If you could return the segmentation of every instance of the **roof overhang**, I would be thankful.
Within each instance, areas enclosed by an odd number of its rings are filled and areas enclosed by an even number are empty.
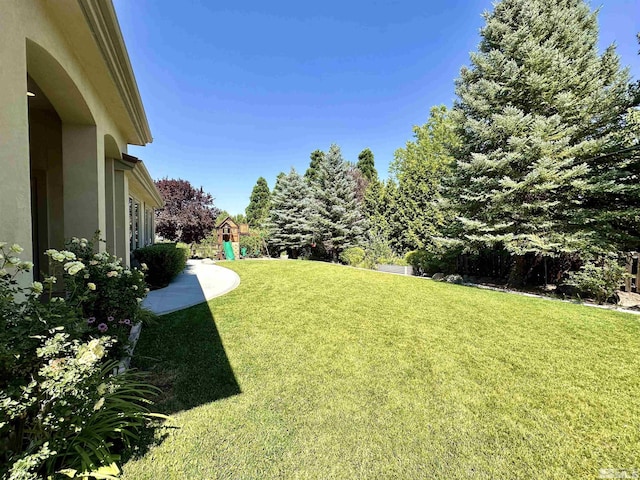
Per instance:
[[[152,138],[146,115],[128,54],[117,18],[115,10],[111,0],[77,0],[114,83],[122,99],[124,105],[142,145],[152,142]]]
[[[152,141],[152,136],[129,57],[116,15],[112,0],[51,0],[43,3],[46,7],[49,17],[64,37],[83,74],[91,85],[119,133],[125,143],[143,146]],[[79,78],[71,78],[77,84],[83,83]]]
[[[164,201],[161,196],[143,161],[136,157],[128,154],[122,154],[122,160],[115,159],[117,169],[129,171],[135,180],[153,200],[156,204],[156,208],[162,208],[164,205]]]

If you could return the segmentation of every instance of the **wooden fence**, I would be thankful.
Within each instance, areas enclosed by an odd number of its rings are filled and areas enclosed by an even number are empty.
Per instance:
[[[640,283],[639,252],[631,252],[628,257],[627,266],[627,272],[630,276],[625,279],[624,290],[627,292],[631,292],[640,293],[639,289]]]

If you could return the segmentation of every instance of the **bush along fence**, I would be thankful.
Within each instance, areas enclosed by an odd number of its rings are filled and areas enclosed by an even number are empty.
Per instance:
[[[51,276],[27,285],[25,278],[34,265],[20,259],[21,247],[0,242],[0,478],[19,479],[82,477],[113,478],[119,471],[116,461],[121,451],[128,448],[154,415],[149,412],[150,399],[157,391],[134,372],[113,375],[120,355],[124,349],[131,326],[141,321],[144,316],[140,303],[145,295],[144,273],[124,267],[118,259],[106,253],[94,253],[92,242],[73,238],[62,251],[48,249]]]

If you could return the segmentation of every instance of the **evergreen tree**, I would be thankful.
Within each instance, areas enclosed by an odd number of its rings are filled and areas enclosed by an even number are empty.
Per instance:
[[[266,180],[261,176],[257,181],[257,182],[252,191],[249,204],[245,210],[248,223],[253,226],[258,227],[262,225],[269,213],[269,205],[271,193]]]
[[[447,197],[460,215],[461,238],[468,247],[501,246],[516,256],[532,255],[537,258],[594,247],[596,237],[594,212],[584,208],[590,194],[589,182],[598,172],[597,158],[610,142],[631,102],[628,71],[620,69],[615,49],[611,46],[600,56],[597,47],[597,16],[583,0],[503,0],[495,5],[493,12],[485,14],[486,24],[482,29],[479,50],[471,55],[471,67],[462,69],[456,88],[458,99],[454,108],[462,140]]]
[[[374,156],[372,152],[369,148],[365,148],[358,156],[358,160],[356,166],[359,171],[362,172],[363,176],[370,182],[374,181],[378,179],[378,174],[375,168]]]
[[[318,168],[324,157],[324,152],[318,149],[310,153],[310,165],[304,175],[305,179],[310,182],[313,182],[317,180]]]
[[[313,198],[311,188],[303,178],[292,168],[288,175],[279,176],[271,201],[271,207],[267,224],[269,232],[269,242],[277,251],[285,251],[294,258],[298,255],[300,249],[310,244],[312,240]]]
[[[397,238],[398,245],[403,252],[414,249],[432,249],[437,238],[442,236],[442,230],[447,220],[446,213],[442,206],[440,190],[442,178],[450,174],[453,158],[451,152],[459,144],[454,125],[446,106],[432,107],[430,118],[424,126],[414,127],[414,140],[407,142],[405,148],[397,149],[391,168],[398,183],[397,221],[404,226],[401,236]]]
[[[324,243],[326,249],[336,258],[339,253],[346,248],[357,245],[361,242],[364,228],[364,221],[356,199],[355,183],[349,172],[349,164],[343,159],[340,149],[337,145],[332,145],[318,166],[315,193],[317,214],[314,224],[317,238]]]
[[[398,211],[398,190],[397,185],[393,179],[389,179],[384,183],[378,180],[372,181],[366,189],[363,205],[363,213],[366,220],[368,228],[367,233],[370,244],[372,239],[376,239],[380,242],[386,243],[393,251],[397,255],[403,254],[405,250],[402,245],[402,240],[404,232],[404,224],[402,224]]]

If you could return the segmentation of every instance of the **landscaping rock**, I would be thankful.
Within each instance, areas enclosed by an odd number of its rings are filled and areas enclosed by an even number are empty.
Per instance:
[[[454,274],[446,277],[445,280],[446,282],[456,284],[463,284],[464,282],[462,275]]]
[[[616,291],[616,295],[618,300],[618,305],[622,307],[627,308],[640,307],[640,294],[631,292],[620,291]]]
[[[578,296],[580,292],[578,288],[572,285],[564,284],[562,284],[557,286],[555,293],[562,295],[564,295],[570,297],[574,297]]]
[[[442,273],[435,273],[431,278],[436,281],[442,281],[445,279],[445,275]]]

